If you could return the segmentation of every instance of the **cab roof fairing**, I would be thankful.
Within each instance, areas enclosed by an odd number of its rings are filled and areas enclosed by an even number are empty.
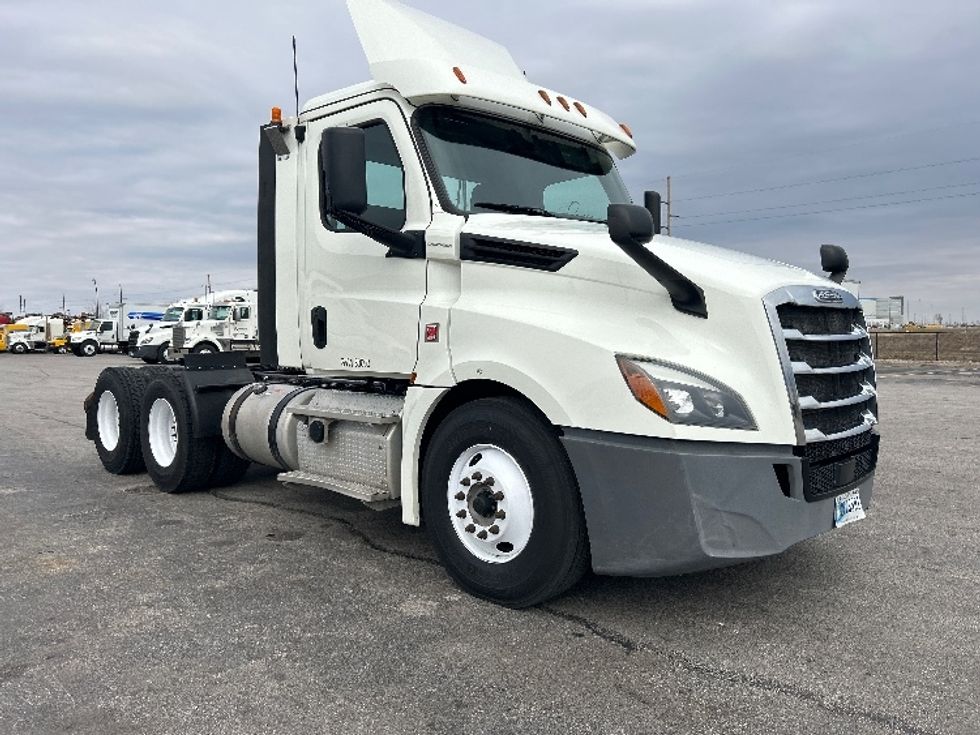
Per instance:
[[[485,102],[524,111],[558,123],[558,127],[585,130],[616,157],[625,158],[637,151],[634,141],[614,119],[600,110],[554,90],[530,83],[507,49],[494,41],[393,0],[348,0],[348,7],[375,84],[358,85],[346,92],[366,92],[391,86],[412,104],[459,99]],[[312,100],[303,108],[305,112],[343,98],[336,93]],[[462,72],[465,83],[455,74],[456,67]],[[569,110],[560,103],[559,98],[567,99]],[[576,102],[583,106],[586,115],[577,109]],[[551,104],[539,93],[544,90]]]

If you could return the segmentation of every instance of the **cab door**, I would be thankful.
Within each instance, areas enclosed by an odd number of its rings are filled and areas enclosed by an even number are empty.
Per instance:
[[[357,126],[365,130],[368,207],[361,218],[393,230],[423,232],[431,220],[431,198],[402,109],[392,100],[379,100],[314,120],[308,126],[303,165],[305,238],[299,264],[301,350],[304,368],[336,375],[407,376],[413,372],[417,361],[419,311],[426,292],[426,259],[388,256],[388,248],[367,236],[347,229],[324,213],[319,142],[327,127]]]

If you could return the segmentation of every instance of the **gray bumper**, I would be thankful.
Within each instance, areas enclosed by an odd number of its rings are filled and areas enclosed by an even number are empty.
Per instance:
[[[834,528],[834,501],[831,497],[808,503],[803,496],[802,462],[789,446],[673,441],[568,429],[562,439],[578,480],[590,538],[593,569],[600,574],[638,576],[663,576],[697,571],[780,553],[794,544]],[[873,473],[858,485],[865,509],[871,504]],[[782,488],[775,469],[779,464],[785,467]]]
[[[140,346],[130,350],[130,354],[134,357],[142,359],[157,359],[160,346],[158,345],[148,345],[146,346]]]

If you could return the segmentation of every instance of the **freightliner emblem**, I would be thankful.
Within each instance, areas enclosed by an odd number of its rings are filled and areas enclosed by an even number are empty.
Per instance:
[[[843,303],[843,295],[838,291],[830,289],[817,289],[813,291],[813,295],[816,300],[822,303]]]

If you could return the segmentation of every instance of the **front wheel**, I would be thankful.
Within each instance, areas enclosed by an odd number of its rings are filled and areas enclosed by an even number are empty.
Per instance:
[[[551,427],[522,402],[507,397],[476,400],[453,411],[436,429],[426,450],[422,475],[422,508],[432,541],[447,572],[462,587],[474,595],[514,608],[532,606],[563,593],[579,580],[588,567],[588,542],[577,484],[569,462]]]
[[[23,343],[14,343],[10,348],[11,352],[15,354],[23,354],[27,352],[27,346]]]
[[[213,345],[209,343],[201,343],[196,346],[192,349],[192,353],[197,354],[215,354],[220,351]]]
[[[95,356],[99,350],[99,346],[97,342],[93,341],[85,341],[80,347],[78,353],[80,356],[89,357]]]

